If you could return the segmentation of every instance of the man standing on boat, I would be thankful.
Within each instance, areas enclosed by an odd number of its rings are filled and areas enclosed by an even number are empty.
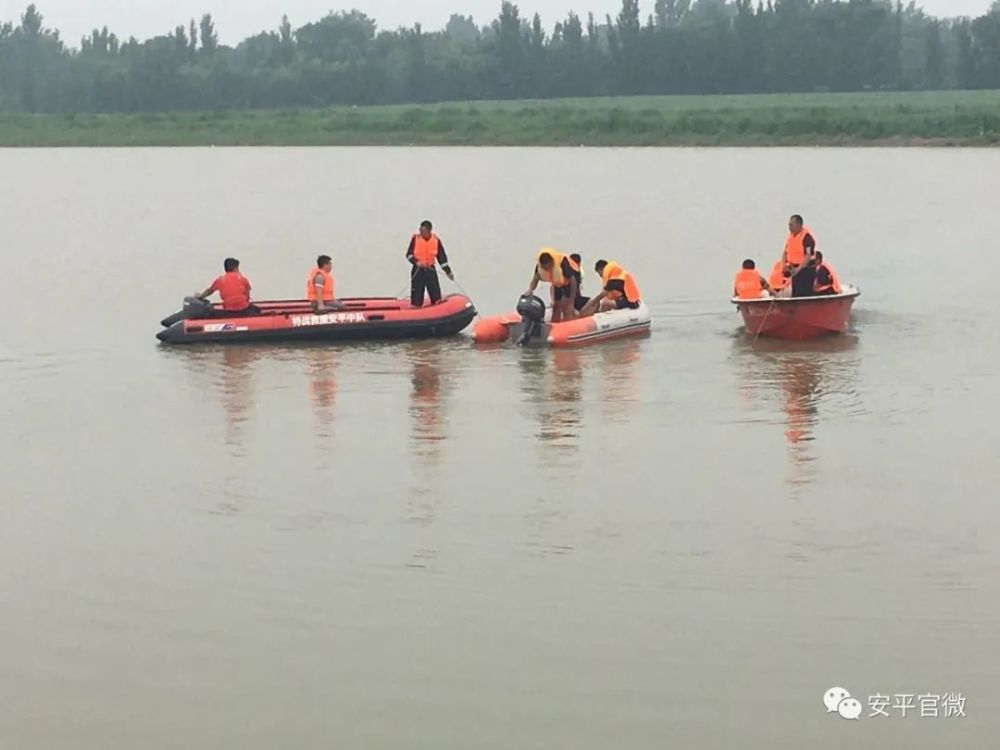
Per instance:
[[[792,297],[800,297],[813,296],[816,271],[814,263],[814,256],[816,249],[816,242],[811,230],[805,227],[802,216],[795,214],[789,220],[789,235],[786,241],[782,257],[782,263],[791,270]]]
[[[413,235],[406,253],[406,258],[411,264],[411,304],[415,307],[422,307],[425,289],[432,305],[437,304],[442,297],[436,266],[438,262],[450,280],[454,279],[443,244],[432,231],[433,227],[431,221],[425,220],[420,225],[419,233]]]

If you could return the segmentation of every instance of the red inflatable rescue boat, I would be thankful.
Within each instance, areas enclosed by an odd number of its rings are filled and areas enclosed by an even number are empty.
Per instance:
[[[453,294],[446,297],[437,304],[414,307],[408,299],[382,298],[349,298],[340,300],[345,309],[316,314],[305,300],[255,301],[259,314],[230,316],[218,306],[187,299],[184,310],[161,321],[164,329],[156,334],[160,341],[171,344],[183,344],[207,342],[222,343],[326,341],[434,337],[457,334],[469,325],[477,313],[471,301],[463,295]]]

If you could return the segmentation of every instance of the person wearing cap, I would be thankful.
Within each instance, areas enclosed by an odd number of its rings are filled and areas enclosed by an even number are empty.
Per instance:
[[[432,305],[441,301],[442,296],[436,267],[439,263],[449,279],[454,281],[454,275],[450,267],[443,243],[437,235],[433,233],[433,224],[428,220],[424,220],[420,226],[419,232],[413,235],[406,252],[406,258],[411,265],[411,304],[415,307],[422,307],[425,289]]]

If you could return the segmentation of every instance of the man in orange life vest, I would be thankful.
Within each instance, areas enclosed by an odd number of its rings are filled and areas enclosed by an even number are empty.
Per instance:
[[[411,277],[411,304],[415,307],[422,307],[425,288],[432,305],[438,303],[442,297],[439,280],[436,269],[436,262],[440,264],[450,281],[454,279],[443,244],[438,236],[432,232],[433,227],[430,221],[426,220],[421,223],[419,233],[413,235],[406,252],[406,258],[412,264]]]
[[[746,259],[742,265],[742,269],[736,275],[734,282],[734,296],[741,299],[757,299],[761,297],[763,290],[770,291],[770,287],[757,270],[753,259]]]
[[[811,230],[804,226],[802,215],[793,215],[788,222],[789,234],[787,238],[782,256],[782,262],[791,268],[792,297],[799,297],[812,296],[816,271],[814,263],[814,255],[816,248],[816,242]]]
[[[790,296],[791,290],[789,287],[790,283],[790,272],[780,258],[772,268],[768,281],[768,285],[773,296],[780,297],[785,297]]]
[[[603,288],[598,295],[590,299],[580,312],[580,317],[588,317],[599,310],[603,312],[613,309],[638,309],[640,302],[640,292],[633,276],[616,262],[601,259],[596,262],[595,271],[602,278]]]
[[[222,314],[229,317],[255,315],[260,314],[260,310],[250,303],[250,297],[251,285],[247,278],[242,275],[239,270],[239,260],[232,258],[226,258],[224,262],[224,274],[215,279],[209,288],[202,292],[195,295],[198,299],[205,300],[215,292],[219,292],[222,302]]]
[[[529,287],[524,296],[532,296],[539,283],[544,281],[550,284],[552,313],[551,322],[554,323],[575,318],[577,313],[574,304],[578,291],[577,276],[580,269],[570,256],[566,256],[551,249],[543,249],[537,255],[532,278]]]
[[[335,299],[334,290],[335,283],[332,274],[332,261],[329,255],[321,255],[317,258],[316,267],[309,272],[306,285],[306,298],[310,301],[312,310],[317,314],[328,310],[342,310],[347,308]]]
[[[814,288],[815,295],[827,295],[840,294],[842,290],[838,277],[830,266],[824,262],[823,254],[818,250],[815,255],[816,265],[816,276]]]

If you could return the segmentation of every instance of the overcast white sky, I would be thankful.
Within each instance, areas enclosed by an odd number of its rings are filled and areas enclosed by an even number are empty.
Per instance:
[[[331,11],[357,8],[375,19],[381,28],[394,28],[420,21],[427,30],[441,29],[453,11],[473,16],[480,27],[498,15],[501,0],[357,0],[353,3],[334,0],[36,0],[36,4],[45,18],[46,26],[59,29],[65,41],[76,47],[81,36],[96,27],[106,25],[121,37],[135,36],[142,39],[167,32],[178,25],[209,11],[214,15],[221,42],[233,44],[256,32],[277,27],[283,13],[287,13],[294,27],[317,19]],[[620,0],[522,0],[517,3],[523,15],[541,14],[545,27],[549,29],[571,9],[583,16],[591,10],[600,18],[606,13],[616,14],[621,5]],[[926,0],[917,4],[936,16],[980,15],[990,4],[991,0]],[[0,21],[17,19],[31,0],[0,0]],[[643,17],[652,11],[655,0],[640,0]]]

